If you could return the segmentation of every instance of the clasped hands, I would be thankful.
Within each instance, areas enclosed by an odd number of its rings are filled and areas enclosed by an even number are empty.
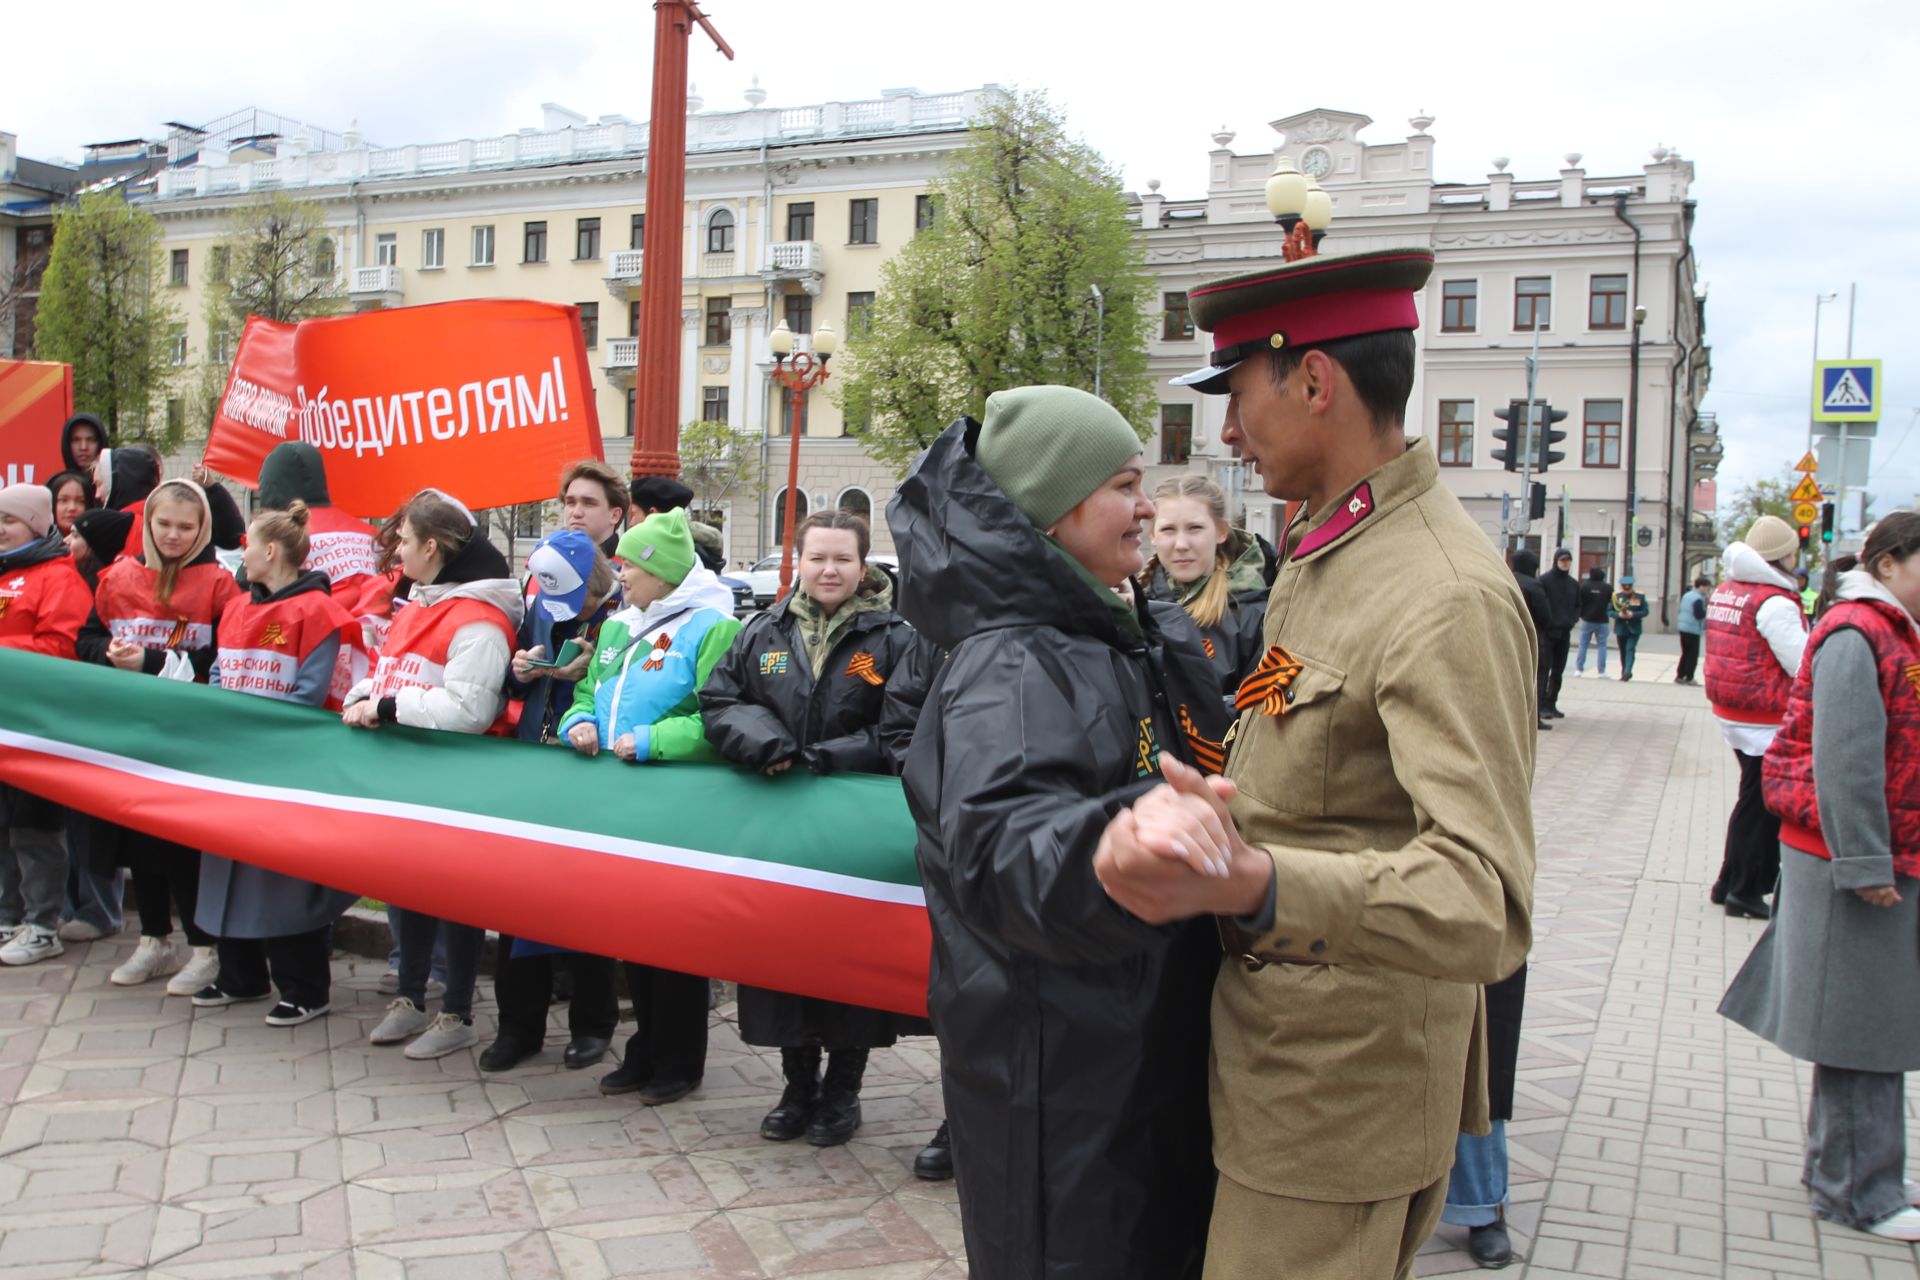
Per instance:
[[[1105,890],[1118,905],[1152,925],[1202,915],[1250,915],[1264,907],[1273,875],[1272,858],[1243,841],[1226,805],[1236,791],[1231,780],[1208,776],[1164,754],[1159,764],[1166,781],[1110,820],[1096,851],[1093,870]]]

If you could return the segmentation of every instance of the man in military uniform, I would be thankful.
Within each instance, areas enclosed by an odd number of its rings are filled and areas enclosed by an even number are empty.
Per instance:
[[[1152,923],[1214,913],[1228,952],[1214,992],[1211,1099],[1219,1182],[1208,1247],[1207,1280],[1403,1277],[1440,1216],[1457,1133],[1488,1131],[1483,987],[1515,971],[1529,951],[1534,845],[1530,798],[1536,719],[1536,638],[1510,573],[1438,476],[1431,444],[1402,434],[1414,366],[1415,295],[1431,274],[1432,253],[1414,249],[1300,260],[1194,291],[1194,316],[1216,339],[1212,365],[1179,381],[1230,397],[1223,438],[1258,467],[1268,494],[1303,504],[1287,533],[1264,627],[1265,656],[1239,692],[1225,778],[1208,778],[1172,762],[1164,785],[1112,820],[1096,858],[1096,872],[1117,904]]]

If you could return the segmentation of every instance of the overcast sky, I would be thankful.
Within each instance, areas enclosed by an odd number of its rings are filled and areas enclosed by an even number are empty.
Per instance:
[[[1870,488],[1886,506],[1920,496],[1920,168],[1913,136],[1920,58],[1920,6],[1910,3],[1753,3],[1441,4],[1377,0],[1367,5],[1075,3],[990,0],[955,6],[882,0],[778,5],[762,0],[710,0],[709,14],[739,55],[728,64],[697,34],[690,75],[711,108],[734,107],[757,74],[775,106],[874,96],[887,87],[950,91],[991,83],[1046,90],[1135,190],[1156,177],[1173,199],[1203,194],[1209,134],[1224,123],[1246,154],[1272,146],[1268,122],[1316,106],[1363,112],[1377,120],[1363,140],[1397,141],[1418,109],[1435,116],[1436,168],[1442,181],[1481,182],[1498,154],[1520,179],[1551,178],[1573,150],[1595,176],[1638,171],[1657,142],[1676,147],[1696,165],[1696,253],[1709,288],[1710,398],[1728,443],[1722,493],[1758,476],[1783,476],[1804,450],[1815,295],[1839,292],[1823,313],[1822,355],[1844,355],[1847,287],[1859,284],[1853,354],[1885,359],[1888,390]],[[339,6],[228,5],[176,0],[158,20],[151,5],[95,0],[78,32],[73,14],[42,4],[10,17],[0,119],[28,157],[75,157],[87,141],[163,134],[163,120],[201,122],[252,104],[340,131],[352,121],[382,146],[480,136],[540,125],[540,103],[556,101],[587,114],[648,115],[653,12],[644,4],[546,7],[498,0]]]

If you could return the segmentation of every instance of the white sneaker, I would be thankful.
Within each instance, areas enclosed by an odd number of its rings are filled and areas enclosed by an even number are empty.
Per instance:
[[[191,947],[191,956],[187,963],[171,978],[166,987],[167,995],[192,996],[214,983],[219,974],[219,962],[214,946]]]
[[[27,965],[62,954],[65,948],[56,933],[38,928],[24,928],[14,933],[4,945],[0,945],[0,964],[12,966]]]
[[[440,1058],[478,1043],[477,1029],[458,1015],[443,1012],[433,1019],[432,1026],[404,1049],[405,1056],[416,1060]]]
[[[92,924],[76,918],[60,924],[57,931],[60,938],[68,942],[82,942],[95,940],[111,935]]]
[[[1903,1185],[1905,1197],[1909,1205],[1920,1207],[1920,1184],[1911,1180],[1906,1180]]]
[[[380,1045],[398,1043],[405,1040],[426,1028],[432,1020],[425,1011],[415,1006],[406,997],[399,997],[390,1003],[387,1014],[370,1035],[369,1040],[371,1044]]]
[[[113,971],[109,978],[113,984],[129,986],[142,984],[154,977],[173,973],[179,970],[184,962],[169,938],[142,935],[132,956]]]
[[[1866,1231],[1879,1237],[1905,1242],[1920,1242],[1920,1209],[1908,1207],[1868,1227]]]

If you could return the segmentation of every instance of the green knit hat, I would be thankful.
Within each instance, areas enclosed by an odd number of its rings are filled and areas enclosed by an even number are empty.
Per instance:
[[[618,559],[637,566],[674,586],[682,583],[696,562],[695,550],[687,518],[683,510],[655,513],[627,530],[618,541],[615,554]]]
[[[1142,441],[1120,413],[1108,403],[1084,391],[1066,386],[1043,385],[1008,389],[990,395],[974,451],[976,461],[1038,529],[1046,531],[1142,451]]]

